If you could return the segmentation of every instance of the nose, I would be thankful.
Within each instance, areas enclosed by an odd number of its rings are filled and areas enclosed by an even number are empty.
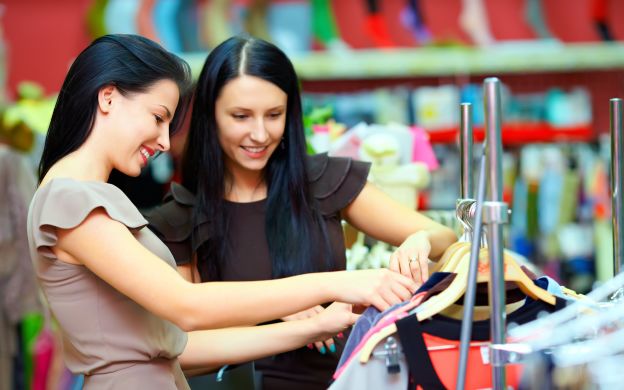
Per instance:
[[[159,150],[164,152],[169,150],[170,148],[169,126],[162,126],[165,128],[160,133],[157,139],[157,143],[158,147]]]
[[[251,140],[257,143],[262,144],[266,143],[269,137],[265,124],[263,119],[259,119],[255,124],[252,129],[250,135]]]

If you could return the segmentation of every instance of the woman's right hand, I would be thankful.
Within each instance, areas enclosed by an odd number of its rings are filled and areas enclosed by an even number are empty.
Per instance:
[[[335,290],[336,296],[336,300],[339,301],[368,306],[369,305],[375,306],[378,310],[383,311],[392,306],[406,300],[410,299],[413,293],[417,290],[418,286],[414,280],[398,273],[385,269],[371,269],[369,270],[347,271],[342,271],[330,273],[332,278],[329,282],[329,287]]]
[[[312,309],[317,313],[307,318],[307,320],[313,321],[318,332],[318,336],[315,338],[314,343],[319,351],[323,348],[325,343],[332,353],[336,351],[330,346],[334,345],[333,337],[340,334],[356,322],[360,316],[352,312],[352,305],[339,302],[335,302],[325,308],[319,306]]]

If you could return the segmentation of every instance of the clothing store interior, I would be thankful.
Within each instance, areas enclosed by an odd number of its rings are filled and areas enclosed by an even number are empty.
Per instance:
[[[425,270],[410,298],[380,309],[379,305],[353,306],[354,324],[340,331],[286,349],[270,349],[249,361],[224,360],[217,368],[184,371],[190,389],[616,389],[624,382],[624,275],[620,274],[624,252],[624,0],[0,0],[0,390],[67,390],[92,388],[85,379],[98,374],[65,359],[66,349],[79,350],[76,338],[69,338],[40,285],[27,234],[29,206],[39,184],[38,169],[52,115],[67,71],[78,54],[96,38],[109,34],[134,34],[149,38],[188,63],[195,83],[211,51],[232,36],[250,37],[276,45],[294,64],[301,102],[300,119],[305,137],[305,166],[312,207],[318,207],[325,241],[334,255],[333,268],[294,266],[276,272],[271,241],[274,236],[270,186],[268,207],[253,189],[250,202],[237,193],[219,204],[227,209],[228,222],[224,227],[220,269],[201,282],[266,280],[319,271],[352,271],[385,268],[405,274],[404,264],[423,266],[413,257],[400,257],[410,246],[379,232],[420,219],[452,229],[454,240],[443,244],[426,241]],[[132,177],[114,170],[107,182],[121,189],[149,222],[149,226],[168,247],[180,268],[194,263],[212,237],[199,237],[189,216],[198,194],[184,188],[183,160],[196,106],[190,105],[180,131],[171,134],[170,147]],[[315,233],[296,235],[289,233],[282,239],[304,252],[323,240]],[[332,307],[326,304],[258,325],[268,325],[322,315]],[[373,219],[384,212],[388,198],[406,213],[387,212],[393,220]],[[274,150],[290,153],[283,137]],[[242,148],[252,158],[265,152]],[[362,206],[382,211],[364,214]],[[213,298],[227,303],[227,295]]]

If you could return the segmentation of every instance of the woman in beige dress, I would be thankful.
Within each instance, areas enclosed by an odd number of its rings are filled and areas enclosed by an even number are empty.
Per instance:
[[[417,285],[408,277],[386,270],[306,274],[272,281],[190,283],[176,272],[175,261],[166,246],[145,227],[147,222],[122,191],[107,182],[111,169],[136,177],[155,154],[169,149],[169,131],[177,129],[186,107],[190,82],[188,65],[150,40],[132,35],[109,35],[97,39],[76,58],[64,81],[52,117],[39,170],[40,185],[31,203],[28,220],[28,234],[33,262],[47,302],[62,331],[66,364],[75,373],[84,374],[86,389],[188,389],[182,370],[203,369],[250,360],[289,350],[333,336],[354,322],[356,316],[347,304],[338,303],[314,318],[261,326],[256,324],[283,317],[322,303],[334,301],[377,306],[381,310],[410,297]]]

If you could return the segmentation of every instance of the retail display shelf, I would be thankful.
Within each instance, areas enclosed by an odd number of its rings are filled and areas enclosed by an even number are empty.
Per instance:
[[[588,125],[569,127],[554,127],[546,123],[505,123],[502,129],[502,140],[504,145],[520,145],[530,143],[576,142],[588,142],[593,141],[596,137],[592,128]],[[436,144],[447,144],[457,142],[458,138],[458,128],[432,130],[428,131],[431,143]],[[474,127],[474,137],[477,142],[483,141],[485,133],[483,127]]]
[[[475,74],[500,74],[538,72],[554,72],[609,69],[624,69],[624,43],[563,44],[557,41],[502,42],[486,48],[464,47],[436,47],[389,49],[385,50],[358,50],[339,52],[311,52],[303,54],[289,54],[301,80],[395,78]],[[202,52],[186,53],[182,55],[189,63],[196,77],[199,72],[208,53]]]

